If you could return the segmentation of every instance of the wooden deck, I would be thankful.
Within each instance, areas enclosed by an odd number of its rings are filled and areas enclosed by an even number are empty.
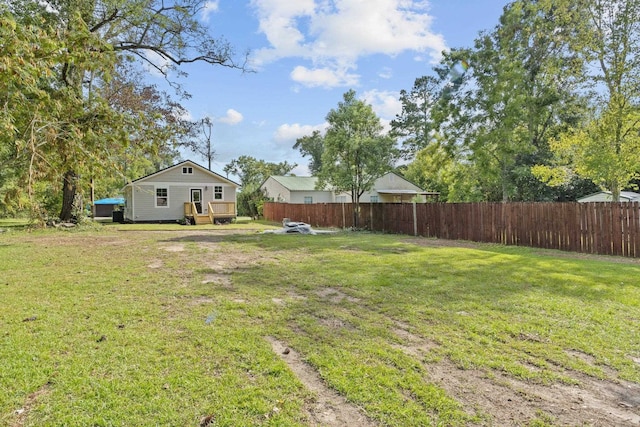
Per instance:
[[[208,214],[197,213],[197,208],[195,203],[191,202],[184,202],[184,213],[185,217],[193,218],[196,225],[207,224],[214,224],[218,220],[235,218],[237,216],[236,211],[236,206],[235,202],[208,202]]]

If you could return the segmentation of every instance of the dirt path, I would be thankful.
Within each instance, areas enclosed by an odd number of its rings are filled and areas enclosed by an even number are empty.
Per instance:
[[[433,380],[464,406],[469,414],[478,408],[490,418],[485,425],[504,426],[521,426],[524,420],[536,419],[542,412],[552,417],[554,425],[573,426],[640,426],[640,385],[624,381],[616,382],[599,380],[580,373],[563,371],[563,375],[573,377],[577,385],[557,384],[546,385],[518,380],[501,372],[476,369],[460,369],[447,360],[437,363],[430,363],[424,365]],[[415,335],[408,331],[406,325],[399,325],[393,332],[405,342],[399,349],[411,356],[420,357],[427,354],[437,344]]]
[[[360,409],[346,401],[344,397],[328,387],[313,368],[305,363],[297,352],[291,349],[281,342],[272,337],[265,338],[270,342],[274,352],[282,358],[304,386],[316,395],[316,401],[307,408],[308,415],[312,426],[353,426],[366,427],[375,425],[362,413]]]

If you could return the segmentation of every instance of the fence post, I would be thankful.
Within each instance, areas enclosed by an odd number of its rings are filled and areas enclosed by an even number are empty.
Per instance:
[[[370,231],[372,232],[374,231],[373,220],[373,206],[374,206],[372,202],[369,203],[370,222]]]
[[[417,210],[416,201],[414,200],[412,204],[413,206],[413,224],[414,236],[417,236],[418,234],[417,215]]]

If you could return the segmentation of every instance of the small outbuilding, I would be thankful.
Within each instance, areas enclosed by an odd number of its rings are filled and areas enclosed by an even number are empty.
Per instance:
[[[106,198],[94,201],[93,216],[96,217],[112,217],[113,211],[120,210],[120,207],[124,207],[125,201],[124,197],[117,197],[113,198]]]
[[[595,193],[577,199],[577,202],[581,203],[600,202],[614,202],[611,191],[602,191]],[[633,192],[629,191],[621,191],[619,197],[618,202],[640,202],[640,193]]]

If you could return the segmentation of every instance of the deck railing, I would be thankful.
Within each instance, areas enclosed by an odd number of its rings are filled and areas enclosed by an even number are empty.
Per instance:
[[[235,202],[209,202],[208,205],[209,215],[213,215],[213,217],[217,218],[224,217],[222,218],[235,217],[236,215],[236,206]]]
[[[208,202],[208,214],[210,222],[213,224],[216,218],[232,218],[236,216],[236,202]],[[196,218],[203,215],[197,213],[197,209],[195,203],[191,202],[184,202],[184,215]]]
[[[187,216],[193,216],[197,215],[197,208],[195,202],[185,202],[184,205],[184,215]]]

